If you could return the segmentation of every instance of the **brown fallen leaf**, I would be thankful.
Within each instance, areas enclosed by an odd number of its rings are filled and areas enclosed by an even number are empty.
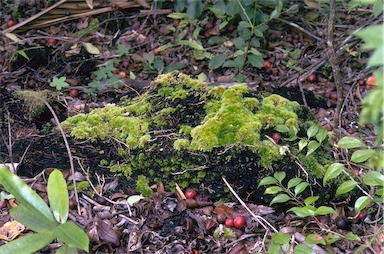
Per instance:
[[[96,218],[96,227],[98,234],[99,237],[101,241],[105,241],[111,244],[116,247],[120,245],[121,232],[118,230],[114,228],[108,223],[102,220]]]
[[[0,239],[7,241],[11,241],[12,240],[25,230],[25,226],[17,221],[13,220],[15,221],[8,222],[3,225],[0,229]]]

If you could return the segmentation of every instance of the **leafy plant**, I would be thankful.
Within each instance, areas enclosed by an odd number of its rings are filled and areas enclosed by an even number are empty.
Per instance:
[[[65,244],[57,250],[58,252],[67,253],[77,253],[77,248],[81,249],[88,252],[89,244],[89,239],[85,232],[78,226],[71,222],[67,222],[69,207],[68,191],[65,180],[62,174],[59,170],[52,171],[48,180],[48,198],[50,207],[45,203],[43,199],[17,176],[4,167],[0,167],[0,181],[7,191],[13,195],[20,204],[10,210],[11,217],[24,225],[31,230],[37,232],[21,238],[0,246],[0,253],[4,254],[19,253],[32,253],[44,247],[50,243],[56,238]]]
[[[61,91],[63,88],[68,87],[69,87],[69,85],[66,81],[65,83],[66,77],[63,76],[63,77],[58,78],[56,77],[55,76],[50,84],[50,86],[56,88],[57,91]]]

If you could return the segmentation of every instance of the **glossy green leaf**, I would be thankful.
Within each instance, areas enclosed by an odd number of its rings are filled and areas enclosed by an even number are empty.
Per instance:
[[[26,254],[33,253],[37,251],[51,243],[55,238],[54,234],[48,233],[36,233],[34,234],[26,235],[25,237],[17,239],[5,244],[0,247],[0,253],[3,254],[20,254],[18,253]]]
[[[274,184],[278,182],[274,177],[268,176],[264,178],[259,182],[258,187],[259,188],[261,186],[267,185]]]
[[[312,204],[319,199],[319,196],[309,196],[311,197],[307,197],[304,201],[304,203],[307,207],[308,206]]]
[[[290,235],[285,233],[277,232],[272,236],[272,240],[274,243],[283,244],[288,244],[290,241]]]
[[[84,250],[88,252],[89,246],[89,239],[86,233],[79,227],[73,223],[71,222],[67,222],[63,224],[57,225],[53,230],[53,231],[55,235],[58,239],[72,248],[78,248]]]
[[[301,151],[307,146],[308,142],[308,141],[303,139],[299,141],[299,151]]]
[[[272,186],[268,187],[265,191],[264,194],[276,194],[282,191],[282,188],[278,186]]]
[[[65,223],[68,217],[69,209],[69,201],[67,185],[65,180],[61,171],[56,169],[49,175],[47,187],[48,198],[51,210],[53,211],[54,216],[59,223]]]
[[[356,241],[361,241],[360,237],[359,236],[352,233],[353,232],[348,232],[345,236],[345,237],[347,240]]]
[[[376,186],[380,185],[383,186],[384,184],[384,175],[381,173],[380,172],[371,170],[372,171],[368,171],[366,175],[365,175],[363,179],[363,183],[369,186]]]
[[[280,183],[285,179],[286,175],[287,174],[283,171],[279,171],[281,172],[275,172],[274,174],[274,178],[276,178]]]
[[[295,195],[296,196],[303,192],[309,185],[309,183],[305,182],[303,182],[299,184],[295,187],[294,191]]]
[[[352,180],[348,180],[344,182],[337,188],[336,193],[337,194],[339,195],[347,193],[354,189],[357,185],[356,181]]]
[[[228,55],[228,54],[223,53],[225,54],[218,54],[213,57],[212,58],[209,62],[208,67],[213,70],[221,67],[225,61]]]
[[[307,148],[308,149],[307,152],[306,156],[308,156],[317,150],[317,149],[320,145],[321,144],[316,141],[310,141]]]
[[[289,180],[287,185],[288,189],[296,186],[303,181],[301,178],[293,178]]]
[[[354,151],[351,157],[351,161],[356,163],[360,163],[365,161],[367,160],[376,154],[376,152],[375,150],[361,149],[363,150],[358,150]]]
[[[323,179],[323,184],[325,187],[326,182],[339,176],[340,174],[344,169],[345,168],[343,164],[339,163],[332,163],[327,169]]]
[[[287,212],[292,212],[296,214],[297,216],[304,217],[308,217],[308,216],[312,217],[316,215],[315,212],[315,208],[314,208],[311,206],[308,206],[304,207],[294,207],[288,210]]]
[[[338,147],[346,149],[350,149],[360,147],[365,147],[365,144],[361,141],[358,139],[354,137],[344,137],[340,139],[337,145]]]
[[[370,198],[367,196],[362,196],[358,198],[355,202],[355,203],[354,207],[356,211],[360,211],[364,209],[369,203],[370,202]]]
[[[307,245],[303,244],[299,244],[294,247],[294,254],[315,254],[315,252],[312,248]]]
[[[283,133],[289,133],[289,128],[287,126],[283,125],[277,125],[275,128],[276,131]]]
[[[327,138],[328,133],[326,129],[320,127],[320,128],[315,137],[316,137],[316,138],[320,143],[325,140],[326,136]]]
[[[337,214],[337,213],[333,208],[326,206],[321,206],[317,208],[315,212],[316,215],[324,215],[333,214]]]
[[[307,131],[307,137],[310,138],[315,136],[318,131],[320,126],[317,124],[313,124]]]
[[[271,200],[270,205],[277,203],[284,203],[290,200],[291,198],[286,194],[280,194],[278,195],[272,199],[272,202]]]
[[[13,174],[6,168],[0,166],[0,180],[1,184],[5,187],[8,192],[15,196],[16,200],[25,206],[26,209],[30,210],[33,215],[40,218],[42,217],[51,222],[55,221],[48,206],[41,197],[26,184],[17,176]]]
[[[338,234],[328,233],[325,239],[326,240],[326,244],[329,245],[333,244],[334,243],[340,239],[340,236]]]
[[[57,250],[55,254],[78,254],[78,252],[76,248],[72,248],[65,244],[63,245],[58,249]]]
[[[325,241],[322,236],[316,233],[314,234],[310,234],[306,236],[305,241],[306,243],[311,244],[321,244],[325,245]]]
[[[56,223],[48,220],[44,217],[40,215],[36,216],[32,211],[27,209],[24,205],[20,205],[11,209],[10,212],[11,217],[17,221],[18,221],[24,225],[28,228],[36,232],[46,232],[50,230],[57,225],[57,221]]]

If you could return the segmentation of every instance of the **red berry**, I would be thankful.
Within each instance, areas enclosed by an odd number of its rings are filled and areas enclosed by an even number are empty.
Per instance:
[[[227,218],[225,221],[225,225],[228,227],[232,227],[234,225],[234,221],[233,218]]]
[[[210,30],[210,29],[214,29],[212,28],[214,27],[212,23],[207,23],[206,26],[206,28]]]
[[[57,41],[55,38],[49,38],[46,43],[47,43],[48,46],[51,46],[56,45]]]
[[[267,69],[271,68],[272,65],[271,64],[268,60],[265,60],[264,63],[264,67]]]
[[[329,96],[329,98],[336,101],[337,99],[337,91],[332,91]]]
[[[364,220],[365,219],[367,215],[366,212],[362,211],[360,211],[358,215],[358,218],[362,220]]]
[[[279,142],[281,138],[281,134],[277,132],[275,132],[276,133],[273,133],[272,138],[277,144]]]
[[[238,229],[242,228],[245,224],[245,218],[242,216],[238,216],[234,218],[233,223],[234,227],[236,227]]]
[[[14,21],[13,20],[9,20],[8,22],[7,20],[6,27],[8,28],[12,27],[14,25]]]
[[[375,86],[376,84],[376,78],[375,77],[371,75],[371,76],[368,77],[366,81],[366,85]]]
[[[120,71],[119,74],[121,78],[125,79],[127,76],[126,72],[122,71]]]
[[[77,89],[71,89],[69,95],[73,98],[77,98],[79,95],[79,93]]]
[[[197,194],[196,190],[192,188],[190,188],[186,190],[185,193],[185,197],[188,199],[195,199],[195,198]]]
[[[313,74],[309,75],[307,78],[308,82],[314,83],[317,82],[317,77]]]

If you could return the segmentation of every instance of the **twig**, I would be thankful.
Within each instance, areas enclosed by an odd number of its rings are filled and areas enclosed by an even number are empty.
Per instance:
[[[222,178],[224,182],[227,186],[231,192],[245,209],[249,212],[264,229],[268,230],[268,227],[274,231],[274,232],[278,232],[278,230],[270,224],[267,220],[260,216],[253,213],[247,205],[242,200],[233,189],[224,177],[222,177]]]
[[[315,35],[298,25],[292,22],[290,22],[280,18],[276,18],[276,20],[277,20],[284,23],[296,28],[306,34],[320,42],[321,42],[325,41],[321,38]]]
[[[336,54],[334,43],[334,30],[335,8],[335,0],[330,0],[330,12],[328,20],[327,35],[327,42],[329,59],[331,64],[333,73],[334,81],[336,86],[337,94],[337,100],[336,111],[334,117],[334,126],[339,126],[342,124],[339,122],[343,101],[343,88],[341,80],[340,68]]]

